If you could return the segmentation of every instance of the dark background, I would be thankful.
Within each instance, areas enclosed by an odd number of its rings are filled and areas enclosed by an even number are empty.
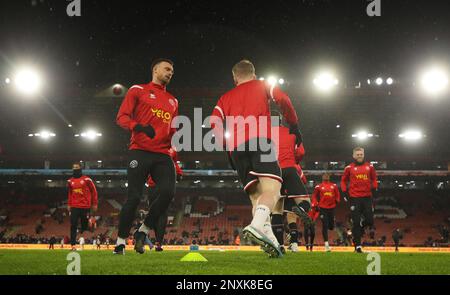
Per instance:
[[[309,161],[350,160],[350,149],[357,144],[350,135],[363,127],[380,136],[364,143],[370,159],[377,160],[446,163],[449,159],[450,96],[427,98],[414,85],[421,70],[429,64],[437,63],[447,68],[450,63],[450,10],[447,1],[430,1],[382,0],[381,17],[368,17],[366,11],[367,1],[293,1],[82,1],[82,16],[70,18],[66,14],[67,1],[30,0],[26,1],[0,1],[0,157],[2,165],[21,165],[45,159],[70,161],[88,158],[120,158],[126,148],[128,135],[114,124],[114,120],[121,99],[97,99],[95,94],[116,82],[127,86],[150,81],[150,60],[163,55],[175,61],[175,76],[169,88],[180,100],[180,114],[191,115],[193,107],[202,107],[204,116],[208,115],[221,94],[232,87],[231,66],[242,58],[253,60],[259,75],[277,74],[288,82],[283,87],[290,95],[299,114]],[[3,82],[22,64],[31,64],[45,73],[44,99],[22,99]],[[330,66],[337,71],[340,81],[339,90],[328,98],[319,97],[311,89],[312,74],[322,66]],[[427,137],[422,143],[410,146],[398,140],[398,133],[409,126],[421,128]],[[95,126],[104,134],[98,143],[86,144],[72,136],[87,126]],[[26,137],[44,127],[54,130],[57,136],[49,145]],[[369,87],[365,80],[379,76],[393,77],[396,83],[391,87]],[[224,160],[219,154],[199,155],[214,160]],[[199,157],[194,153],[185,153],[185,159]],[[360,81],[362,88],[354,89]],[[70,122],[75,128],[66,128]]]

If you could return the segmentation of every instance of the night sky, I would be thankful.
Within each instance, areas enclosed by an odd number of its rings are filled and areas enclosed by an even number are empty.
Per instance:
[[[103,86],[117,81],[126,84],[149,81],[149,62],[156,57],[163,56],[171,58],[176,62],[176,75],[173,81],[173,86],[205,87],[227,87],[231,84],[230,69],[235,62],[244,57],[253,60],[259,73],[275,72],[291,81],[301,81],[320,64],[335,65],[346,79],[353,80],[379,73],[387,73],[405,78],[420,65],[431,60],[448,61],[450,46],[450,13],[444,1],[382,1],[382,16],[369,18],[366,13],[367,0],[342,1],[169,1],[95,1],[82,0],[82,16],[70,18],[66,15],[67,1],[30,0],[25,1],[2,1],[0,8],[0,59],[3,75],[8,73],[7,67],[14,67],[26,60],[37,63],[51,80],[53,85],[77,85],[81,87]]]
[[[85,154],[93,154],[79,149],[85,148],[73,138],[73,133],[95,122],[105,135],[98,150],[99,154],[112,147],[126,148],[129,135],[119,130],[114,121],[120,101],[107,105],[94,105],[93,98],[96,93],[117,82],[127,86],[150,82],[150,62],[157,57],[171,58],[175,63],[175,75],[169,87],[181,99],[180,109],[186,110],[202,105],[208,113],[217,97],[198,97],[187,94],[196,89],[229,89],[233,87],[231,67],[242,58],[252,59],[260,76],[274,74],[284,78],[301,118],[302,128],[309,144],[311,158],[345,155],[354,143],[349,136],[363,123],[382,135],[372,152],[384,157],[396,157],[403,146],[392,146],[389,153],[385,147],[397,138],[397,130],[410,123],[423,127],[429,137],[423,150],[416,149],[413,156],[439,160],[450,157],[448,146],[450,135],[446,134],[450,121],[447,110],[450,104],[448,97],[438,100],[424,100],[419,97],[410,97],[408,92],[418,73],[424,66],[435,63],[450,69],[450,5],[445,1],[381,0],[381,17],[369,17],[366,13],[367,0],[318,1],[307,0],[275,1],[110,1],[82,0],[81,17],[70,17],[66,13],[67,0],[0,1],[0,148],[10,156],[20,147],[24,155],[28,155],[29,143],[23,144],[27,134],[42,126],[48,126],[57,132],[59,143],[52,145],[53,153],[80,151]],[[375,94],[366,93],[361,97],[354,93],[350,96],[315,102],[313,97],[303,96],[305,84],[311,84],[311,76],[321,65],[337,69],[341,84],[351,88],[359,82],[381,75],[394,77],[397,87],[407,90],[390,98],[386,92]],[[41,100],[23,100],[4,84],[5,78],[13,78],[14,73],[21,65],[32,65],[45,74],[45,96],[50,104],[46,104]],[[333,147],[325,155],[322,134],[328,137]],[[32,151],[39,155],[49,147],[34,145]],[[353,113],[353,121],[346,121],[348,117],[344,112]],[[336,124],[344,124],[338,133],[335,128]],[[67,122],[75,124],[73,129],[67,129]]]

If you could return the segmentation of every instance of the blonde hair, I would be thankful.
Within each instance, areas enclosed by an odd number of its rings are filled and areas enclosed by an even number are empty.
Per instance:
[[[255,68],[253,64],[248,60],[246,60],[244,59],[235,64],[232,69],[232,72],[235,77],[244,78],[246,78],[255,75]]]
[[[357,152],[358,151],[363,151],[364,153],[364,148],[360,147],[357,147],[353,149],[353,153]]]

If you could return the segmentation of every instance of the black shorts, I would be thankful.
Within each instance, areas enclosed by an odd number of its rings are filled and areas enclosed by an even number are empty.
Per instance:
[[[288,167],[282,169],[282,176],[283,182],[280,194],[283,197],[285,197],[284,204],[284,211],[292,211],[292,207],[296,206],[294,199],[299,198],[309,198],[306,188],[301,179],[295,167]]]
[[[251,140],[238,147],[237,149],[231,152],[231,159],[236,169],[241,182],[244,186],[244,190],[247,191],[253,185],[257,183],[259,177],[268,177],[277,180],[281,183],[283,182],[281,175],[281,171],[276,156],[275,148],[267,151],[262,151],[259,145],[253,145],[257,150],[250,150],[255,141]]]

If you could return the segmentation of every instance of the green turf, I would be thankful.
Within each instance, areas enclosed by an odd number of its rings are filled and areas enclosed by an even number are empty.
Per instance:
[[[181,251],[147,252],[142,255],[129,251],[123,256],[115,256],[109,251],[83,251],[79,253],[81,257],[81,274],[179,274],[184,275],[207,274],[263,274],[267,275],[276,274],[366,274],[366,269],[369,262],[366,260],[367,254],[334,252],[330,253],[318,252],[309,253],[305,252],[297,253],[289,253],[281,259],[270,259],[261,252],[233,252],[201,252],[208,262],[182,262],[178,261],[188,252]],[[11,274],[65,274],[68,262],[66,258],[69,251],[61,250],[0,250],[0,275]],[[381,274],[450,274],[450,255],[441,253],[418,254],[398,253],[381,253]]]

